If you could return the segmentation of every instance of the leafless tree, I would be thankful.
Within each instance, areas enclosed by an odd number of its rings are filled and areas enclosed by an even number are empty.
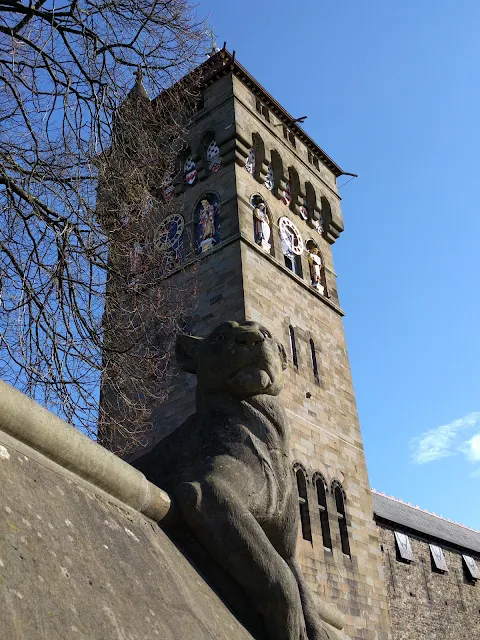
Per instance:
[[[93,436],[108,424],[114,446],[123,451],[138,444],[148,423],[151,400],[161,400],[172,335],[188,312],[187,296],[171,287],[166,276],[175,264],[175,251],[157,235],[163,219],[179,209],[179,200],[171,197],[170,179],[175,172],[175,162],[197,94],[198,84],[195,73],[180,81],[195,66],[205,49],[205,27],[185,0],[0,0],[0,375]],[[100,385],[108,407],[118,411],[99,411]]]

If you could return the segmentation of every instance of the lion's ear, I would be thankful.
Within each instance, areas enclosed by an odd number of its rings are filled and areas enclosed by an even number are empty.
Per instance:
[[[190,373],[196,373],[197,367],[199,347],[203,341],[202,338],[184,334],[179,334],[176,339],[175,353],[178,366],[183,370]]]
[[[286,370],[287,366],[287,357],[285,349],[283,345],[279,342],[277,342],[278,347],[280,356],[282,363],[282,370]]]

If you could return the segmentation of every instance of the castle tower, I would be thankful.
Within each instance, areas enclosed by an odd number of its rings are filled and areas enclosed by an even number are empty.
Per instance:
[[[350,638],[390,639],[389,620],[378,533],[373,518],[371,495],[347,352],[331,248],[344,228],[336,180],[343,172],[302,130],[297,123],[227,51],[221,50],[203,64],[203,100],[191,124],[188,149],[183,154],[175,187],[176,196],[184,199],[184,219],[182,267],[171,270],[172,282],[184,283],[195,270],[195,307],[188,330],[202,337],[223,320],[255,320],[265,325],[285,346],[289,359],[282,399],[292,426],[292,452],[298,484],[301,519],[299,546],[301,564],[314,593],[337,605],[347,616],[346,632]],[[194,411],[194,376],[178,371],[173,372],[168,400],[155,409],[150,445],[155,444]],[[180,251],[177,240],[171,251]]]

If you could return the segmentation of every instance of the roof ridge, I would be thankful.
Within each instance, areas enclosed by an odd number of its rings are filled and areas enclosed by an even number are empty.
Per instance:
[[[480,534],[480,530],[470,527],[462,523],[459,523],[450,519],[429,511],[418,506],[402,500],[393,496],[390,496],[383,492],[376,491],[374,488],[371,488],[371,492],[412,508],[450,523],[466,529],[478,534]]]

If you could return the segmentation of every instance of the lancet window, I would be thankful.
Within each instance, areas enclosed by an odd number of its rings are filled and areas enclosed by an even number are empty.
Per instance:
[[[346,555],[351,556],[350,548],[348,530],[346,519],[346,515],[344,493],[341,485],[336,482],[332,486],[336,505],[338,522],[340,535],[342,552]]]
[[[326,489],[325,483],[322,477],[318,475],[315,481],[315,486],[316,488],[318,505],[323,544],[324,547],[331,550],[332,548],[332,544],[328,512]]]
[[[312,542],[312,538],[307,491],[307,487],[306,474],[302,468],[298,467],[295,471],[297,485],[301,527],[302,531],[302,535],[305,540]]]

